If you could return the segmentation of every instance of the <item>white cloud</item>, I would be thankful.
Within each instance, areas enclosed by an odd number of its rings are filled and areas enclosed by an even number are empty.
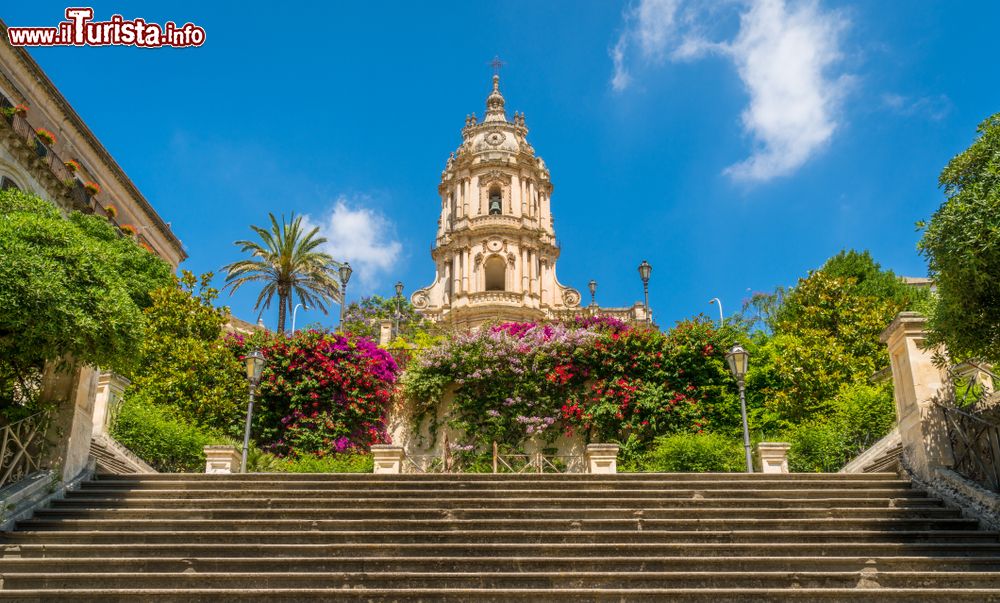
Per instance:
[[[838,127],[839,106],[851,77],[831,73],[841,58],[840,37],[847,23],[840,13],[822,11],[817,2],[802,2],[790,7],[782,0],[750,0],[714,6],[697,2],[681,5],[680,0],[639,0],[638,4],[624,12],[625,30],[612,52],[614,71],[612,86],[616,91],[624,91],[632,79],[629,73],[630,61],[653,63],[667,57],[674,61],[696,59],[708,53],[722,54],[732,61],[749,94],[749,104],[742,113],[742,123],[754,146],[751,156],[724,171],[736,180],[764,181],[791,173],[804,164],[829,141]],[[702,32],[723,19],[719,10],[739,10],[739,29],[731,40],[712,41]],[[642,51],[639,56],[630,56],[628,49],[636,43]]]
[[[317,222],[310,216],[303,217],[309,228],[319,226],[321,235],[327,239],[323,249],[336,260],[349,262],[353,269],[351,285],[360,285],[362,292],[369,292],[377,286],[382,276],[393,269],[402,252],[402,245],[395,237],[395,227],[389,219],[374,209],[350,202],[343,196],[336,200],[332,208]]]
[[[894,93],[887,93],[882,95],[882,103],[885,108],[905,117],[920,117],[934,121],[940,121],[952,110],[952,103],[949,96],[942,94],[934,96],[910,97]]]

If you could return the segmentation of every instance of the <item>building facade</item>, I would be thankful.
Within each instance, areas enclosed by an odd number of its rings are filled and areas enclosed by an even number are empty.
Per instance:
[[[436,270],[434,282],[410,295],[413,306],[427,318],[458,328],[473,328],[491,321],[538,321],[596,312],[617,315],[629,321],[646,321],[641,303],[632,308],[598,309],[593,306],[582,308],[580,291],[560,283],[555,272],[560,250],[555,234],[551,200],[553,189],[548,168],[527,140],[528,131],[524,115],[515,112],[511,121],[507,117],[504,98],[499,90],[499,76],[495,76],[486,103],[486,114],[480,122],[474,114],[467,117],[462,133],[462,143],[448,159],[438,189],[441,205],[436,238],[431,254]]]
[[[0,188],[14,187],[47,199],[65,211],[74,210],[107,216],[117,226],[176,268],[187,256],[179,240],[38,65],[24,49],[6,44],[6,25],[0,21],[0,33],[5,41],[0,46],[0,109],[3,113],[0,123]],[[51,133],[55,142],[47,141],[44,133]]]
[[[145,248],[161,257],[175,269],[187,256],[180,241],[39,66],[24,49],[7,44],[7,26],[0,21],[0,104],[0,188],[16,188],[48,200],[64,212],[77,211],[105,216],[126,236],[134,237]],[[47,465],[58,472],[56,477],[64,481],[72,480],[86,471],[93,437],[100,435],[127,381],[98,367],[48,363],[41,378],[41,399],[61,402],[45,421],[48,426],[44,438],[49,444]]]

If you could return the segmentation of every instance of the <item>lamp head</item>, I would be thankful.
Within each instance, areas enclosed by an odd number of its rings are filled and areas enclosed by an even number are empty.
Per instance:
[[[650,264],[644,259],[639,266],[638,269],[641,278],[644,283],[647,283],[650,277],[651,272],[652,268]]]
[[[262,353],[258,349],[254,349],[251,353],[246,356],[245,360],[248,380],[254,385],[258,384],[260,380],[262,372],[266,364],[266,360]]]
[[[349,263],[345,262],[339,267],[339,274],[342,285],[346,286],[346,285],[349,280],[352,273],[352,269]]]
[[[747,373],[749,354],[741,345],[735,345],[726,355],[726,359],[731,373],[737,381],[742,381]]]

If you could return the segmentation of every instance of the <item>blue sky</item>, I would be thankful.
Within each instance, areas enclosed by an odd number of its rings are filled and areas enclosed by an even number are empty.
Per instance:
[[[449,153],[457,147],[466,113],[482,115],[495,53],[506,62],[501,83],[509,111],[525,111],[531,142],[551,169],[556,232],[562,246],[558,278],[584,293],[589,279],[597,279],[600,305],[629,305],[643,296],[636,267],[643,258],[652,263],[651,304],[660,325],[702,312],[716,316],[707,300],[720,296],[728,315],[751,293],[789,284],[843,248],[868,249],[882,265],[904,275],[925,275],[914,222],[928,218],[943,200],[935,181],[943,165],[972,141],[977,123],[1000,108],[1000,82],[996,69],[1000,2],[791,2],[752,0],[713,3],[667,0],[637,2],[519,1],[496,2],[343,2],[287,4],[243,2],[93,2],[98,20],[120,10],[126,18],[197,23],[206,29],[206,45],[192,49],[84,48],[31,49],[31,53],[186,245],[189,271],[215,271],[239,256],[232,242],[249,236],[248,223],[264,224],[268,211],[307,214],[332,240],[332,252],[356,266],[348,294],[387,293],[401,279],[409,292],[433,280],[430,255],[439,208],[436,186]],[[23,2],[4,7],[1,16],[10,25],[54,25],[66,4]],[[222,296],[239,317],[255,321],[254,291]],[[336,322],[336,310],[327,318],[314,311],[299,315],[299,322]]]

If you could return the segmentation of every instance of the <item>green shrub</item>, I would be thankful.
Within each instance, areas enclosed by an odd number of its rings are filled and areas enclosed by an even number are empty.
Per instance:
[[[136,399],[126,399],[123,403],[112,429],[113,437],[160,472],[202,472],[205,465],[204,446],[215,442],[219,438],[175,416],[166,408]]]
[[[790,472],[837,472],[845,463],[844,458],[845,442],[842,430],[834,423],[813,422],[798,426],[791,434],[790,440],[791,446],[788,457]]]
[[[373,457],[369,454],[357,454],[345,453],[336,455],[323,457],[308,455],[293,459],[287,459],[275,467],[274,471],[294,473],[373,473]]]
[[[858,383],[842,386],[830,405],[832,412],[824,419],[819,419],[800,425],[793,430],[788,438],[792,446],[789,452],[790,470],[801,472],[831,472],[836,471],[888,433],[895,423],[894,402],[889,384],[872,384]]]
[[[623,470],[628,471],[671,472],[733,472],[745,470],[745,458],[743,448],[739,440],[712,433],[703,434],[676,434],[657,438],[650,452],[632,462],[625,463]]]

